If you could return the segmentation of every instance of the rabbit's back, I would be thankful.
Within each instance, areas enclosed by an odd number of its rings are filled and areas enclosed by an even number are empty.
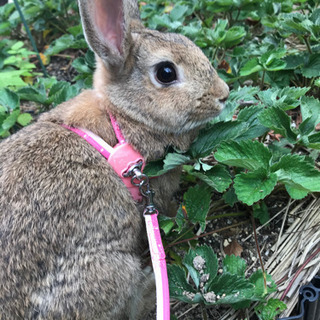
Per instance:
[[[123,299],[111,295],[120,293],[124,296],[133,294],[127,290],[127,284],[137,282],[140,276],[140,262],[135,256],[141,223],[139,214],[127,190],[103,157],[78,136],[56,124],[40,122],[23,130],[14,136],[1,143],[0,160],[0,319],[42,319],[61,318],[66,319],[78,317],[97,319],[104,315],[111,317],[111,312],[124,307],[117,306]]]

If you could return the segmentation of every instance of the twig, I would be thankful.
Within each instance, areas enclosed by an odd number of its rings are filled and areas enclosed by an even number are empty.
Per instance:
[[[281,210],[271,218],[264,224],[257,228],[257,231],[259,231],[266,226],[273,220],[279,216],[286,208],[284,208]],[[242,241],[246,242],[244,241],[246,241],[252,237],[252,234],[250,235]]]
[[[275,253],[277,254],[278,249],[283,232],[285,223],[286,222],[288,213],[291,205],[292,200],[293,199],[289,198],[288,205],[287,203],[285,214],[284,214],[282,223],[278,238],[278,241],[277,241]]]
[[[299,275],[313,258],[319,253],[320,253],[320,246],[299,268],[295,274],[293,278],[290,282],[288,286],[282,295],[280,299],[281,300],[283,301],[285,298],[287,294],[292,286],[294,282],[297,278]]]
[[[197,307],[198,307],[198,304],[196,304],[194,305],[182,314],[177,317],[177,319],[179,319],[183,317],[188,313]]]
[[[252,211],[251,218],[253,229],[256,246],[257,252],[259,257],[261,268],[263,273],[264,283],[265,292],[267,292],[267,282],[265,270],[262,258],[258,241],[257,235],[255,222],[253,214],[253,212]]]

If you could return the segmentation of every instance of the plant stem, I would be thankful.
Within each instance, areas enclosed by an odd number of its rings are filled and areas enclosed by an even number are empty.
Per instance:
[[[202,316],[203,320],[208,320],[208,316],[205,308],[202,304],[201,306],[202,312]]]
[[[206,218],[206,220],[210,221],[212,220],[226,218],[231,217],[235,217],[242,216],[246,215],[246,212],[231,212],[233,213],[229,213],[217,215],[213,215]]]
[[[213,54],[212,59],[213,60],[215,60],[218,50],[218,47],[216,47]]]
[[[166,247],[170,247],[176,244],[176,243],[180,243],[177,241],[182,238],[182,237],[188,233],[193,230],[194,226],[192,226],[192,227],[188,229],[188,230],[178,237],[171,243]]]
[[[64,33],[66,33],[66,31],[58,25],[55,23],[51,22],[51,25],[57,29],[58,30]]]
[[[203,237],[217,233],[233,228],[237,227],[241,225],[249,222],[251,220],[245,220],[238,223],[225,227],[218,229],[212,231],[201,235],[192,237],[193,238],[186,239],[179,241],[175,241],[172,243],[167,245],[165,249],[166,249],[173,246],[174,245],[185,243],[194,240],[196,240]]]
[[[237,22],[240,15],[241,10],[239,7],[237,14],[236,19],[235,17],[235,22]]]
[[[263,72],[261,82],[260,89],[263,90],[265,78],[266,70],[263,70]]]
[[[200,14],[199,14],[195,11],[194,10],[194,14],[197,18],[198,19],[203,23],[206,28],[210,28],[210,27],[203,18],[202,18]]]
[[[27,33],[33,48],[36,53],[37,57],[39,61],[40,65],[45,77],[48,77],[48,74],[40,56],[36,45],[33,37],[28,26],[26,21],[22,12],[19,4],[17,0],[14,0],[14,3],[16,7],[22,21]]]
[[[262,271],[263,272],[264,284],[265,292],[267,292],[267,283],[265,270],[261,254],[260,249],[258,242],[257,234],[256,229],[255,221],[254,218],[253,213],[252,211],[251,218],[253,228],[255,241],[256,245],[256,247],[258,254]]]
[[[312,54],[313,53],[310,45],[309,38],[308,36],[304,36],[303,38],[306,45],[309,53]]]

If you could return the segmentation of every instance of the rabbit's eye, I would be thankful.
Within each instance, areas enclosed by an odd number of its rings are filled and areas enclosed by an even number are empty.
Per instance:
[[[169,62],[166,62],[159,64],[156,69],[156,78],[159,83],[164,84],[169,84],[177,80],[177,76],[176,71],[173,64]]]

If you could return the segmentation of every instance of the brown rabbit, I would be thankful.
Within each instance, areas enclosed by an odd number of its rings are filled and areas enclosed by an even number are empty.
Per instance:
[[[94,89],[85,91],[75,98],[42,115],[38,121],[2,142],[0,148],[0,319],[113,319],[143,319],[154,303],[152,274],[142,269],[140,256],[143,230],[143,222],[141,212],[123,183],[100,153],[75,133],[64,128],[61,124],[85,128],[92,131],[112,146],[117,143],[108,114],[115,116],[127,141],[149,161],[163,156],[167,146],[172,145],[182,150],[187,149],[200,127],[220,112],[228,95],[228,89],[199,48],[183,36],[176,34],[166,34],[144,28],[140,22],[137,2],[132,0],[79,0],[80,11],[87,41],[97,56],[97,68],[94,78]],[[172,172],[152,180],[152,187],[156,192],[157,204],[161,213],[168,213],[170,199],[178,184],[178,173]]]

